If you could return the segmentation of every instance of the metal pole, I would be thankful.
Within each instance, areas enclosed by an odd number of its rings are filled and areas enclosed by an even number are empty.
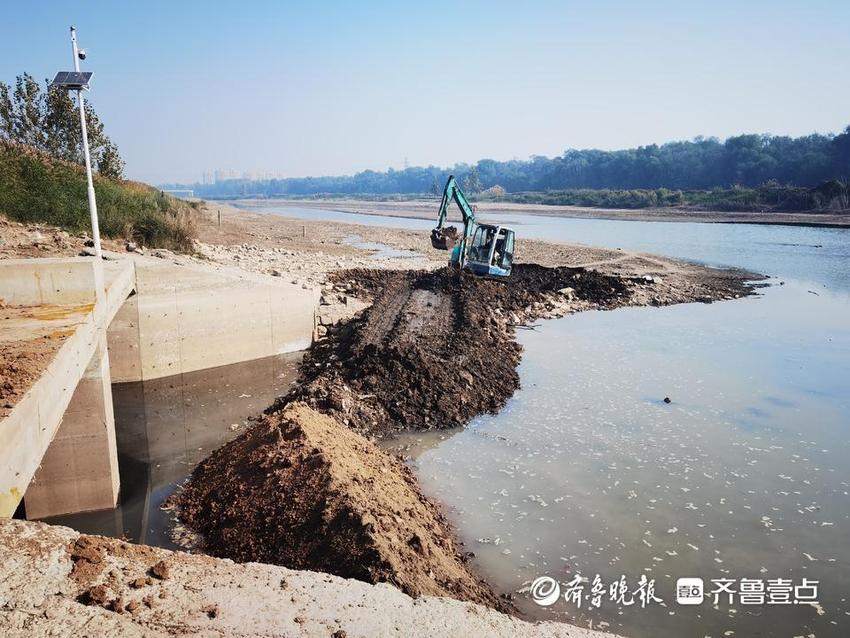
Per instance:
[[[88,141],[83,92],[78,89],[77,96],[80,115],[83,148],[87,179],[87,192],[91,219],[92,235],[95,255],[98,259],[102,257],[96,199],[93,182],[89,145]],[[75,27],[71,25],[70,29],[74,66],[76,72],[80,71],[76,33]]]

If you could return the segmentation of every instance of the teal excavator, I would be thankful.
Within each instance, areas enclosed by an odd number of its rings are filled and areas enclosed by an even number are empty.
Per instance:
[[[451,251],[449,266],[457,269],[468,270],[477,275],[501,278],[511,276],[515,234],[512,229],[502,225],[480,224],[475,219],[474,211],[453,176],[449,176],[445,186],[439,211],[437,226],[431,232],[431,242],[434,248]],[[459,238],[457,228],[453,226],[445,227],[449,203],[453,200],[461,211],[463,222],[463,234]]]

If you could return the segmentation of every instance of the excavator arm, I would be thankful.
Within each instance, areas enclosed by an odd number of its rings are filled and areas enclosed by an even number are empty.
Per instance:
[[[457,230],[454,226],[445,227],[450,202],[454,201],[461,213],[464,225],[463,235],[460,239],[460,248],[459,255],[461,268],[465,260],[467,245],[476,225],[476,219],[472,208],[456,181],[455,177],[451,175],[446,182],[438,215],[437,226],[431,231],[431,242],[434,248],[445,250],[451,249],[458,240]]]

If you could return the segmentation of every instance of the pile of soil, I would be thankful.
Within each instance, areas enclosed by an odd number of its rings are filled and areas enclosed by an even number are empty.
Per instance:
[[[374,583],[387,581],[411,596],[436,595],[481,603],[508,612],[512,607],[472,574],[441,511],[421,493],[409,469],[370,441],[301,403],[293,403],[274,416],[269,416],[200,463],[179,498],[182,520],[203,535],[205,552],[239,561],[255,561],[278,564],[292,568],[317,570]]]
[[[319,411],[334,416],[349,427],[370,436],[383,436],[408,429],[440,429],[461,426],[480,413],[497,413],[520,385],[517,370],[522,348],[512,339],[514,326],[542,315],[551,299],[584,307],[608,307],[626,302],[630,288],[621,279],[578,268],[547,268],[531,264],[518,264],[509,280],[497,281],[444,269],[436,271],[346,271],[334,274],[337,281],[347,281],[357,294],[371,296],[374,304],[359,317],[339,327],[304,357],[299,385],[269,409],[270,414],[293,401],[304,401]]]

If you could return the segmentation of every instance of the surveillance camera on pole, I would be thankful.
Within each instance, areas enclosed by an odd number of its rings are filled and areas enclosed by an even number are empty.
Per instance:
[[[75,70],[71,72],[58,72],[51,85],[69,90],[75,90],[77,94],[77,99],[80,115],[83,151],[84,155],[87,179],[87,189],[95,256],[99,258],[102,256],[101,249],[97,209],[92,173],[89,145],[87,134],[84,99],[82,91],[88,90],[92,72],[80,72],[79,61],[86,59],[86,50],[78,49],[75,26],[70,26],[70,32],[74,65]]]

